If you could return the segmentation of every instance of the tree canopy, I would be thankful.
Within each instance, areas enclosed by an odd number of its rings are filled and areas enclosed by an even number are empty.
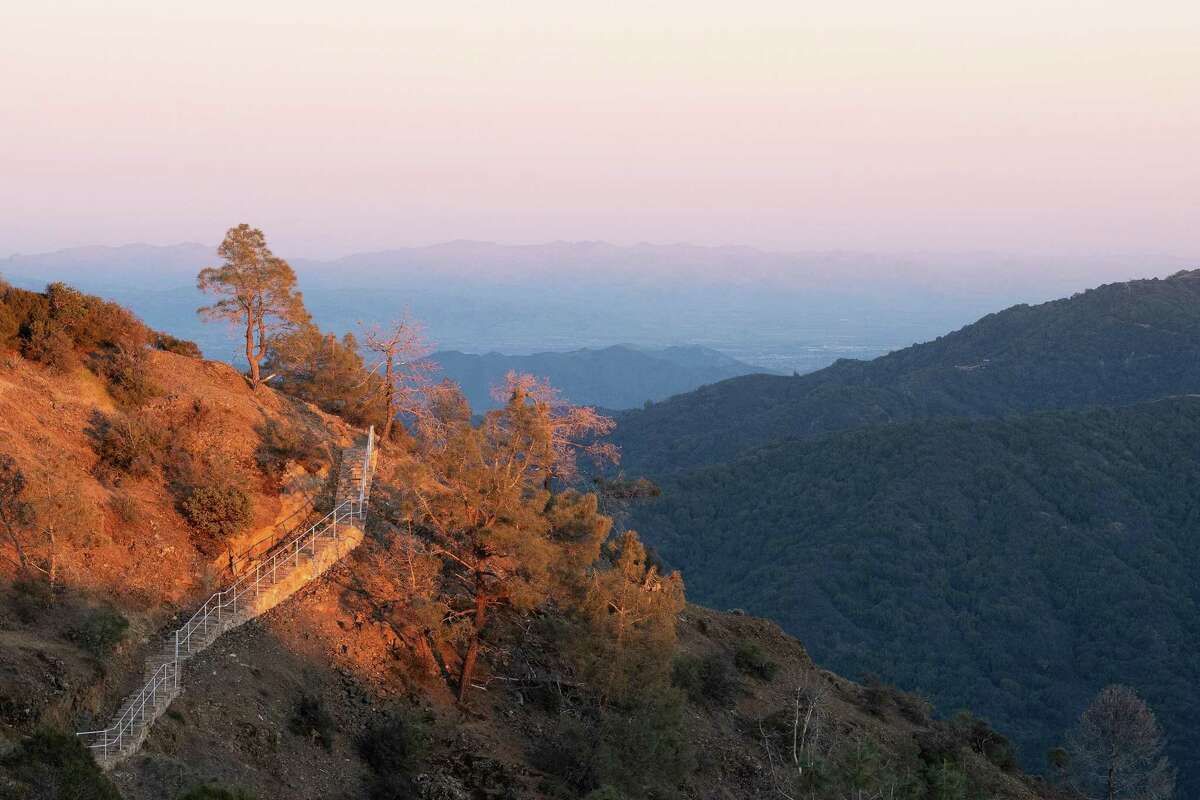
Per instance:
[[[262,231],[244,223],[228,230],[217,252],[224,262],[219,266],[202,269],[197,278],[197,288],[218,298],[213,304],[199,308],[198,312],[204,319],[221,320],[244,326],[245,354],[249,367],[251,384],[256,387],[261,383],[260,364],[267,353],[271,334],[307,322],[309,317],[297,286],[296,275],[288,263],[271,252]]]

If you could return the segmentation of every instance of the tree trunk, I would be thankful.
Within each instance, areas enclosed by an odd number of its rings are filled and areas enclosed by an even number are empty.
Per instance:
[[[245,352],[250,371],[250,381],[253,388],[257,388],[260,382],[260,376],[259,363],[254,344],[254,322],[253,315],[249,313],[247,315],[245,335]]]
[[[18,564],[21,571],[25,571],[28,567],[25,553],[19,538],[11,526],[6,526],[7,535],[11,541],[18,559]]]
[[[458,699],[460,704],[465,704],[470,687],[480,644],[480,636],[486,617],[486,612],[488,599],[482,589],[477,589],[475,597],[475,610],[472,637],[463,664],[460,680]]]
[[[49,545],[48,568],[47,572],[49,585],[51,589],[55,588],[57,577],[57,559],[56,536],[53,527],[47,528],[47,534]]]
[[[393,381],[393,355],[390,351],[386,356],[385,371],[385,410],[386,418],[381,441],[389,442],[394,422],[396,410],[394,406],[395,387]]]

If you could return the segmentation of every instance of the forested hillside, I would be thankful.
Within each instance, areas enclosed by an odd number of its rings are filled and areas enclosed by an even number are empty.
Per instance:
[[[685,571],[692,597],[717,607],[737,606],[774,619],[806,642],[818,663],[860,677],[873,672],[930,695],[941,709],[970,706],[1020,742],[1024,766],[1037,770],[1091,694],[1110,681],[1134,685],[1161,713],[1180,772],[1182,797],[1200,791],[1200,736],[1193,719],[1200,702],[1200,537],[1200,399],[1182,397],[1112,409],[1046,413],[990,420],[930,420],[882,426],[765,446],[727,464],[702,468],[664,482],[662,498],[637,513],[636,525],[667,561]],[[1075,341],[1074,354],[1092,353],[1096,363],[1116,364],[1107,382],[1099,370],[1072,369],[1083,390],[1067,395],[1068,382],[1037,383],[1023,397],[1099,400],[1106,385],[1124,396],[1138,393],[1131,375],[1153,376],[1139,364],[1157,364],[1162,373],[1142,391],[1181,389],[1196,368],[1182,333],[1193,317],[1168,301],[1197,285],[1193,278],[1118,290],[1144,296],[1138,308],[1161,308],[1160,323],[1148,331],[1112,304],[1113,315],[1086,328],[1128,332],[1127,357],[1116,363],[1064,322],[1055,341]],[[1016,338],[1006,321],[1045,310],[1013,310],[980,323],[1013,344],[993,350],[995,363],[1039,346],[1049,327]],[[988,341],[969,329],[936,345],[967,356],[967,340]],[[1174,355],[1132,346],[1144,336],[1180,343]],[[1065,314],[1119,291],[1111,288],[1057,306]],[[922,364],[930,350],[919,350],[900,358]],[[1011,383],[1017,373],[1000,367],[993,374]],[[1065,371],[1073,361],[1052,358]]]
[[[754,367],[705,347],[675,347],[647,351],[623,344],[604,348],[516,355],[489,353],[480,355],[451,351],[435,352],[430,358],[438,367],[439,374],[456,382],[476,410],[498,407],[500,403],[491,394],[495,387],[504,385],[506,374],[511,371],[538,376],[549,380],[568,401],[614,409],[633,408],[727,378],[759,371]]]
[[[1129,402],[1200,391],[1200,271],[1190,271],[1168,278],[1109,284],[1066,299],[1035,306],[1014,306],[931,342],[912,346],[869,362],[845,361],[801,377],[754,375],[732,379],[621,416],[614,438],[623,450],[627,470],[659,473],[723,461],[749,449],[788,437],[809,436],[873,424],[936,416],[978,416]]]

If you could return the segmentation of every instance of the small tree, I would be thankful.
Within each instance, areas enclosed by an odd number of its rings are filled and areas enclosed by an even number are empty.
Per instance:
[[[397,414],[415,411],[425,390],[429,388],[429,376],[435,366],[424,358],[431,352],[419,324],[405,316],[387,326],[374,326],[365,333],[365,344],[368,349],[378,354],[380,360],[370,371],[381,373],[384,404],[386,416],[382,433],[382,441],[389,441]]]
[[[1076,789],[1090,800],[1165,800],[1173,795],[1175,774],[1163,752],[1165,740],[1154,714],[1130,687],[1111,685],[1101,691],[1083,713],[1077,725],[1068,735],[1070,765]]]
[[[99,517],[96,505],[80,491],[78,482],[63,474],[47,469],[35,471],[27,487],[28,492],[30,545],[27,549],[27,564],[45,575],[51,588],[58,584],[65,545],[94,533],[98,527]]]
[[[260,363],[266,354],[270,333],[306,322],[308,318],[300,292],[296,290],[297,279],[290,265],[270,251],[262,231],[243,223],[229,230],[217,252],[224,262],[221,266],[205,268],[198,274],[197,287],[202,291],[216,295],[219,299],[210,306],[201,307],[197,312],[205,319],[226,321],[244,326],[245,354],[249,365],[251,385],[256,388],[261,383]]]
[[[598,651],[586,670],[605,697],[623,703],[638,685],[668,682],[671,668],[670,654],[674,651],[676,640],[676,618],[684,606],[684,589],[682,577],[677,571],[667,576],[660,575],[657,567],[647,562],[647,552],[634,531],[626,531],[617,542],[609,543],[606,556],[610,566],[594,571],[584,605],[593,632],[592,641]]]

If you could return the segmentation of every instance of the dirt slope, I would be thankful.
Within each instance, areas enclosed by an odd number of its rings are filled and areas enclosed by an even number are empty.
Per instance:
[[[97,455],[97,438],[103,425],[127,415],[176,433],[172,451],[158,454],[163,460],[189,453],[217,453],[241,475],[254,512],[251,526],[232,543],[235,549],[300,524],[308,516],[310,503],[323,489],[336,453],[354,434],[340,419],[266,388],[254,392],[234,369],[224,364],[154,350],[149,353],[151,376],[159,392],[138,410],[121,410],[96,376],[83,368],[65,375],[10,353],[0,353],[0,455],[11,457],[27,479],[26,495],[34,496],[55,476],[56,490],[74,493],[80,516],[58,535],[61,587],[55,595],[14,583],[14,565],[0,559],[0,736],[15,736],[40,722],[69,726],[92,714],[98,720],[113,712],[120,697],[139,681],[143,654],[176,612],[189,611],[225,579],[226,554],[202,551],[180,511],[165,468],[137,478],[106,473]],[[276,473],[263,468],[264,433],[270,425],[315,442],[314,457],[306,466],[288,462]],[[98,609],[112,607],[129,622],[120,645],[110,654],[91,652],[77,633]]]

